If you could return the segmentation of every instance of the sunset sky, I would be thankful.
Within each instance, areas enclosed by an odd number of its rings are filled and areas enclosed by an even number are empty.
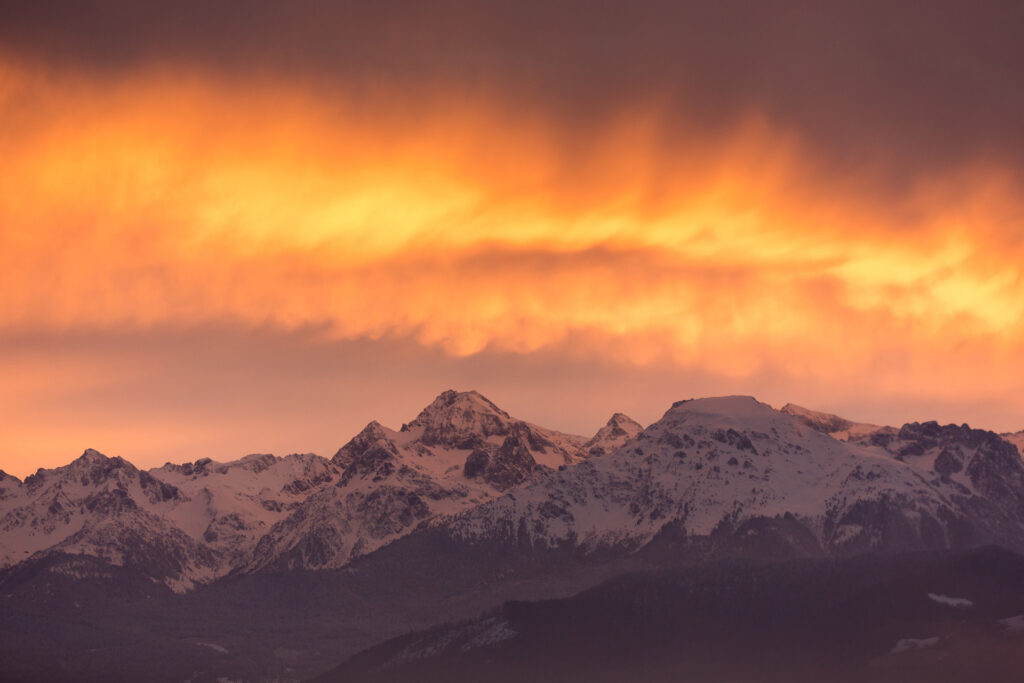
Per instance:
[[[743,392],[778,406],[789,401],[878,424],[933,419],[1005,431],[1024,429],[1024,8],[1021,2],[560,2],[556,0],[395,2],[94,2],[4,3],[0,8],[0,469],[19,476],[65,463],[89,446],[147,467],[208,457],[225,461],[252,452],[333,452],[372,418],[397,429],[444,388],[477,389],[519,418],[590,435],[616,410],[649,424],[676,399]]]

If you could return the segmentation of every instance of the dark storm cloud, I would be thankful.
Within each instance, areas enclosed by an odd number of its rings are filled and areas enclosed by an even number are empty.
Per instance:
[[[271,76],[354,90],[377,85],[508,99],[508,106],[536,108],[577,131],[647,97],[666,104],[665,143],[671,143],[676,121],[685,118],[703,131],[728,130],[739,117],[762,113],[774,124],[797,131],[838,172],[880,171],[889,181],[922,170],[939,170],[979,159],[1024,168],[1024,90],[1018,86],[1024,71],[1024,3],[1016,2],[599,2],[595,1],[437,2],[175,2],[155,1],[8,3],[0,12],[0,43],[7,52],[60,66],[113,72],[148,65],[207,69],[240,78]]]

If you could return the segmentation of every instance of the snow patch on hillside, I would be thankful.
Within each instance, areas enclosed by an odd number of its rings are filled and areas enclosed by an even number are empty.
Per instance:
[[[928,597],[933,601],[948,606],[958,608],[966,608],[973,607],[974,603],[972,600],[964,598],[956,598],[934,593],[928,593]]]

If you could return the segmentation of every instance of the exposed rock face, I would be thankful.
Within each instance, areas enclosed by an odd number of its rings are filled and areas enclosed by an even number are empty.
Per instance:
[[[885,441],[883,447],[898,460],[934,471],[952,484],[957,484],[956,500],[973,508],[993,508],[1009,518],[1024,518],[1024,500],[1020,499],[1024,487],[1024,467],[1016,447],[995,433],[973,429],[966,425],[943,425],[933,422],[905,424],[893,438]]]
[[[512,428],[484,471],[483,478],[499,490],[506,490],[525,481],[538,467],[531,453],[555,447],[551,443],[538,436],[523,423],[516,423]]]
[[[488,452],[478,448],[468,455],[463,467],[463,475],[467,478],[472,479],[483,475],[490,463],[490,456]]]
[[[333,460],[335,464],[344,467],[341,479],[341,484],[346,484],[357,478],[367,478],[375,482],[382,481],[394,473],[399,464],[400,453],[396,444],[388,438],[379,424],[371,423],[356,437],[357,443],[342,448]]]
[[[388,431],[376,421],[372,421],[358,434],[336,452],[332,459],[333,464],[344,469],[360,458],[370,449],[382,447],[387,448],[389,444]]]

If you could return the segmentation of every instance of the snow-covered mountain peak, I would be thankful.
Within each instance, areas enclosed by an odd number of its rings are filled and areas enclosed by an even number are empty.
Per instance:
[[[394,442],[396,433],[374,420],[369,423],[355,436],[337,451],[331,461],[340,468],[348,468],[355,460],[366,452],[372,447],[377,446],[397,455],[397,448]]]
[[[336,568],[409,532],[424,520],[475,506],[534,479],[535,475],[582,461],[585,438],[553,431],[514,418],[475,391],[463,392],[445,391],[420,412],[416,419],[395,431],[373,421],[337,451],[331,462],[341,473],[336,483],[310,496],[286,518],[277,523],[259,543],[249,569],[272,567]]]
[[[481,439],[507,434],[509,427],[514,420],[508,414],[476,391],[458,392],[449,390],[442,393],[411,422],[403,426],[401,431],[414,433],[420,442],[428,446],[441,445],[453,448],[472,448],[478,446]]]
[[[608,421],[583,447],[583,451],[590,456],[594,456],[612,452],[619,448],[629,440],[636,437],[643,429],[641,425],[623,413],[615,413]]]
[[[808,432],[826,435],[838,441],[865,441],[878,433],[895,434],[896,429],[851,421],[837,416],[807,409],[790,403],[778,410],[749,396],[725,396],[676,402],[663,418],[670,424],[681,423],[691,423],[727,429],[733,429],[750,434],[770,434],[775,438],[788,434],[787,438],[803,438]]]
[[[138,477],[139,471],[129,462],[118,456],[109,457],[93,449],[87,449],[77,458],[67,465],[51,469],[40,468],[36,473],[26,477],[24,484],[29,491],[36,491],[56,484],[78,482],[83,486],[100,485],[109,480],[119,480],[123,482],[129,479]]]
[[[187,500],[180,490],[118,457],[108,457],[90,448],[68,465],[52,469],[41,469],[26,479],[25,484],[4,499],[0,512],[0,565],[56,553],[92,555],[114,565],[144,567],[147,575],[182,590],[194,585],[196,579],[213,577],[215,560],[207,549],[164,518],[165,514]]]
[[[749,396],[723,396],[688,400],[676,402],[665,414],[663,421],[669,423],[693,422],[705,424],[714,424],[725,427],[766,428],[778,423],[788,424],[792,418],[777,411],[772,407]]]
[[[509,419],[508,413],[501,409],[491,401],[475,390],[459,391],[449,389],[440,394],[421,412],[421,416],[451,407],[493,413]]]
[[[84,451],[83,454],[74,460],[67,466],[77,471],[84,470],[90,470],[97,467],[108,468],[128,468],[135,469],[133,465],[122,458],[118,456],[109,457],[95,449],[89,448]],[[64,468],[56,468],[59,470]]]

